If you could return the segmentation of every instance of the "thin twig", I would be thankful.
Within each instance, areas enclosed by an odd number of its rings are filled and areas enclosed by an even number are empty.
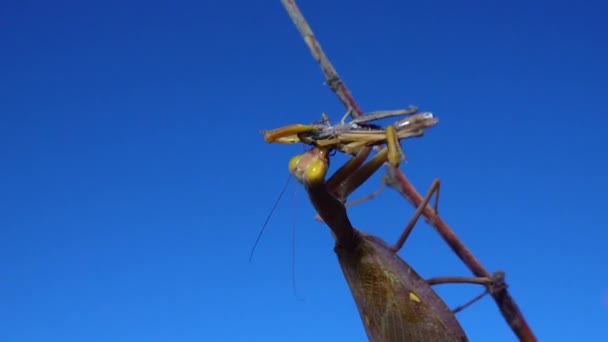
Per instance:
[[[282,0],[283,5],[309,48],[313,56],[320,66],[328,85],[334,92],[347,110],[352,110],[352,116],[357,117],[364,114],[328,59],[321,48],[308,24],[298,8],[294,0]],[[423,216],[438,232],[451,248],[473,273],[476,277],[488,277],[492,276],[463,244],[449,227],[436,213],[433,209],[427,206],[423,212]],[[521,312],[513,299],[505,288],[491,293],[506,321],[513,331],[521,341],[530,342],[537,341]],[[419,193],[399,169],[389,168],[389,178],[392,182],[391,185],[407,199],[414,207],[418,207],[423,199]]]
[[[326,83],[335,93],[347,110],[353,109],[352,116],[356,118],[364,114],[358,106],[351,94],[339,77],[332,64],[326,56],[307,22],[299,10],[294,0],[281,0],[290,16],[294,24],[301,34],[305,42],[309,48],[314,58],[319,64],[323,73],[326,77]]]

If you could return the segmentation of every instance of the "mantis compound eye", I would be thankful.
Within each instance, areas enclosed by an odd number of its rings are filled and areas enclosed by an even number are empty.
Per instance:
[[[302,159],[303,155],[298,155],[291,158],[288,165],[289,171],[290,173],[295,175],[297,173],[297,169],[300,161]]]
[[[319,183],[323,182],[327,171],[327,164],[323,160],[317,159],[309,164],[306,168],[304,175],[307,183]]]

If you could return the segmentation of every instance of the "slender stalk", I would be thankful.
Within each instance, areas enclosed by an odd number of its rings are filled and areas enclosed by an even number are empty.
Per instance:
[[[310,27],[297,6],[294,0],[281,0],[296,27],[302,36],[313,56],[320,66],[328,85],[340,100],[347,110],[352,110],[352,117],[357,117],[364,114],[344,83],[339,77],[335,69],[321,48]],[[491,275],[472,254],[443,220],[437,214],[434,210],[427,206],[422,214],[427,220],[438,232],[458,256],[472,272],[476,277],[491,277]],[[491,294],[508,324],[521,341],[532,342],[537,340],[522,314],[517,305],[505,287]],[[420,194],[399,169],[389,168],[389,177],[392,186],[399,192],[416,208],[422,202],[422,198]],[[347,235],[343,237],[348,241],[349,232],[343,232]],[[322,206],[326,203],[322,201],[315,205]]]

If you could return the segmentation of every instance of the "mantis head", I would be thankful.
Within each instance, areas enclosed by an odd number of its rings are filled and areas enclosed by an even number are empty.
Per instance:
[[[328,151],[329,150],[315,147],[301,155],[294,156],[289,163],[289,172],[301,183],[306,186],[308,185],[317,184],[324,182],[324,179],[329,167]]]

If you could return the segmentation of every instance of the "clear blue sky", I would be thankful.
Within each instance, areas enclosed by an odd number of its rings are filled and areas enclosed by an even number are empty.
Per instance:
[[[279,1],[6,1],[0,5],[0,341],[45,341],[366,341],[356,308],[335,257],[329,229],[313,220],[314,213],[302,188],[293,181],[274,216],[251,264],[247,256],[263,221],[288,175],[287,161],[303,147],[265,144],[258,130],[314,121],[324,112],[337,121],[344,109],[323,83],[323,77]],[[608,335],[608,229],[605,219],[608,69],[606,9],[599,3],[571,1],[378,1],[339,1],[301,1],[300,5],[330,58],[364,110],[396,109],[415,104],[440,116],[441,122],[422,139],[403,142],[411,163],[402,167],[420,191],[425,191],[435,177],[443,179],[440,213],[489,270],[505,269],[512,293],[538,337],[544,341],[605,341]],[[420,224],[400,254],[426,277],[470,274],[428,225]],[[393,242],[414,210],[390,190],[377,199],[350,210],[355,226]],[[491,299],[486,299],[458,316],[472,341],[515,341]],[[460,285],[437,288],[451,307],[458,306],[479,292],[477,288]],[[292,272],[292,226],[295,194],[296,266]],[[379,185],[376,176],[357,194],[362,195]],[[291,276],[295,275],[299,298],[294,297]]]

